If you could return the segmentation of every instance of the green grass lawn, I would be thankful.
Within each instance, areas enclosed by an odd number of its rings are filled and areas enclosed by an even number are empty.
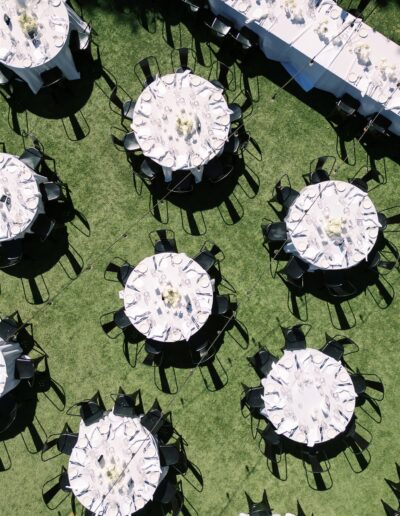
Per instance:
[[[190,235],[186,212],[167,200],[160,203],[161,214],[176,233],[179,249],[193,255],[207,238],[218,243],[225,253],[221,272],[235,286],[240,305],[238,316],[250,332],[248,346],[234,330],[227,333],[218,356],[227,374],[225,387],[213,393],[207,371],[176,370],[180,391],[174,396],[160,392],[155,383],[153,369],[143,364],[144,352],[134,368],[127,363],[122,350],[122,339],[111,341],[102,332],[99,321],[101,314],[120,307],[117,284],[104,281],[104,267],[116,255],[135,263],[152,253],[148,232],[162,226],[151,213],[149,193],[145,187],[140,194],[134,188],[131,169],[123,153],[114,149],[109,138],[110,126],[119,126],[119,117],[109,109],[105,78],[97,79],[82,111],[91,132],[79,142],[68,141],[61,120],[40,117],[29,111],[18,113],[19,123],[39,138],[48,154],[56,160],[58,176],[70,187],[75,208],[84,214],[90,225],[90,236],[84,233],[79,222],[67,225],[69,241],[84,263],[84,269],[77,279],[69,279],[66,257],[43,274],[51,303],[32,305],[25,300],[26,282],[4,270],[1,275],[0,312],[6,314],[18,309],[23,319],[33,322],[35,338],[48,354],[52,376],[65,388],[68,406],[100,390],[109,407],[113,404],[109,394],[117,391],[119,384],[128,391],[141,387],[147,407],[156,396],[165,410],[172,410],[175,425],[188,441],[188,457],[201,469],[205,487],[200,493],[184,482],[184,494],[200,515],[235,515],[246,508],[245,490],[256,500],[265,488],[275,512],[295,512],[298,499],[306,513],[318,516],[374,516],[383,513],[381,498],[394,506],[396,502],[384,478],[395,479],[395,462],[400,460],[398,378],[398,339],[399,277],[396,269],[388,276],[397,294],[388,309],[379,309],[368,292],[351,301],[357,324],[346,333],[358,343],[361,351],[351,356],[350,364],[364,372],[379,372],[385,384],[385,400],[381,403],[382,421],[379,425],[358,410],[359,421],[372,432],[371,463],[362,474],[352,473],[343,455],[332,460],[333,489],[318,493],[308,488],[301,461],[288,456],[288,481],[282,482],[270,475],[257,441],[252,439],[249,419],[244,419],[240,412],[241,382],[257,386],[258,379],[245,358],[255,352],[259,342],[277,354],[283,344],[279,324],[290,325],[297,321],[288,310],[286,288],[278,278],[272,279],[260,232],[262,217],[275,218],[267,203],[274,183],[284,173],[288,173],[294,187],[300,189],[311,160],[321,155],[336,155],[336,134],[325,118],[309,106],[313,94],[303,95],[298,90],[282,91],[275,101],[270,100],[277,86],[270,80],[268,66],[279,71],[278,66],[258,57],[257,69],[267,68],[259,80],[260,98],[247,125],[263,153],[262,162],[246,155],[246,167],[259,185],[255,194],[246,176],[241,176],[230,197],[233,204],[244,208],[239,221],[230,225],[226,203],[204,210],[202,223],[199,210],[193,214],[203,235]],[[163,37],[163,19],[158,15],[147,31],[128,8],[124,14],[111,8],[106,0],[86,6],[85,17],[96,30],[102,63],[134,99],[141,89],[133,74],[133,64],[146,55],[156,55],[164,73],[170,69],[170,49]],[[41,500],[41,487],[48,478],[56,475],[65,458],[43,463],[39,455],[29,454],[20,435],[6,442],[13,468],[1,474],[0,515],[40,515],[49,513]],[[317,348],[324,343],[324,333],[334,334],[326,303],[308,296],[309,344]],[[373,190],[370,196],[378,208],[399,204],[399,164],[387,159],[377,162],[378,169],[387,168],[388,183]],[[393,2],[377,9],[368,22],[393,40],[400,41],[399,5]],[[44,396],[39,396],[36,417],[48,435],[59,431],[67,420],[77,429],[77,421],[58,411]],[[8,151],[20,155],[24,140],[9,127],[7,103],[1,98],[0,140],[6,141]],[[338,160],[334,178],[347,179],[368,162],[364,149],[356,144],[357,166],[351,167]],[[181,28],[182,46],[192,44],[192,36],[183,22]],[[60,515],[69,514],[70,508],[67,503],[58,510]],[[208,69],[199,67],[198,74],[208,76]],[[180,27],[175,23],[173,33],[176,38]],[[392,240],[399,245],[395,232]],[[198,207],[200,198],[192,202]]]

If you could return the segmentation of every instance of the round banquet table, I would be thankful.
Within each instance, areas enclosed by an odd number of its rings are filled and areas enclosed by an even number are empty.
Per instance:
[[[0,32],[0,62],[19,76],[26,82],[34,93],[38,92],[43,83],[41,75],[44,71],[56,67],[60,68],[66,78],[70,80],[79,80],[80,75],[75,66],[69,46],[69,38],[70,30],[77,30],[83,32],[88,30],[87,25],[67,6],[63,0],[0,0],[1,9]],[[36,24],[37,35],[32,39],[28,37],[24,31],[20,22],[20,17],[25,12]],[[10,19],[9,27],[2,18],[5,13]]]
[[[143,259],[132,271],[120,296],[124,301],[125,311],[131,322],[137,330],[148,338],[162,342],[175,342],[188,339],[202,327],[210,315],[213,301],[213,290],[210,278],[206,271],[196,262],[183,253],[160,253]],[[176,294],[175,298],[170,297],[171,290]]]
[[[346,269],[354,266],[366,259],[376,242],[380,226],[376,210],[367,194],[352,184],[341,181],[328,181],[305,187],[291,207],[285,220],[290,242],[284,247],[288,252],[292,252],[316,269],[332,270],[337,269]]]
[[[19,344],[14,342],[7,343],[0,339],[0,397],[4,396],[7,393],[15,388],[19,384],[19,380],[15,378],[15,361],[23,352]]]
[[[265,405],[261,412],[275,427],[277,433],[297,442],[305,444],[310,447],[317,443],[326,442],[344,431],[354,414],[356,393],[349,374],[341,363],[315,349],[306,349],[295,351],[285,351],[281,359],[273,365],[271,372],[261,381],[264,388],[263,400]]]
[[[46,178],[35,173],[26,165],[16,157],[5,153],[0,153],[0,241],[10,240],[23,237],[30,227],[39,213],[43,213],[44,209],[42,199],[38,185],[42,182],[46,181]]]
[[[135,131],[137,140],[144,154],[163,167],[166,182],[172,180],[172,171],[184,169],[190,169],[197,183],[202,180],[203,166],[213,158],[221,153],[228,138],[230,126],[230,111],[224,98],[222,90],[203,78],[186,71],[181,73],[171,74],[158,78],[142,92],[135,105],[131,128]]]
[[[148,430],[140,424],[140,419],[116,416],[113,412],[105,413],[100,421],[87,426],[81,420],[77,442],[70,456],[68,470],[69,484],[75,496],[81,504],[96,515],[107,516],[129,516],[143,507],[148,501],[152,500],[155,491],[163,476],[156,440]]]

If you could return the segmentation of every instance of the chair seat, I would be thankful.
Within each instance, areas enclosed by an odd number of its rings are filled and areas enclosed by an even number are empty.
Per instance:
[[[41,183],[39,186],[40,191],[42,195],[43,200],[46,202],[53,202],[59,200],[62,196],[62,192],[61,185],[57,183],[53,182],[48,182],[44,183]]]
[[[190,172],[186,170],[178,171],[173,172],[172,177],[172,181],[167,184],[167,189],[172,193],[177,193],[181,194],[193,192],[193,180],[194,182],[193,176]]]

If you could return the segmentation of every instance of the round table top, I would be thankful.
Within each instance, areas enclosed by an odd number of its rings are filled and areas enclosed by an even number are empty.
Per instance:
[[[136,103],[131,127],[135,132],[137,140],[144,154],[159,164],[172,170],[189,169],[202,166],[216,156],[222,149],[228,138],[230,126],[230,112],[223,94],[222,90],[203,78],[185,71],[181,73],[169,74],[157,79],[142,92]]]
[[[12,240],[21,236],[29,228],[36,216],[41,206],[41,196],[37,181],[37,175],[27,166],[16,157],[5,153],[0,153],[0,241]]]
[[[61,0],[1,0],[2,12],[10,18],[10,29],[5,22],[1,19],[0,40],[0,61],[6,65],[15,68],[33,68],[45,64],[56,56],[67,41],[69,32],[69,17],[65,2]],[[32,28],[37,32],[33,40],[25,33]]]
[[[341,363],[315,349],[306,349],[295,351],[285,351],[282,357],[273,367],[271,371],[262,382],[264,389],[263,397],[265,406],[262,412],[275,427],[277,432],[292,440],[311,446],[332,439],[345,430],[354,413],[356,394],[349,374]]]
[[[339,181],[329,181],[305,187],[291,207],[285,220],[289,236],[297,255],[306,262],[319,269],[331,270],[336,269],[346,269],[354,266],[366,258],[376,243],[380,225],[375,207],[366,193],[350,183]]]
[[[160,460],[156,440],[152,435],[140,422],[139,418],[118,417],[112,412],[104,414],[102,420],[87,426],[81,420],[78,440],[71,454],[68,469],[69,483],[74,494],[82,505],[97,515],[108,516],[129,516],[143,507],[146,503],[152,499],[161,477],[161,471]]]
[[[213,301],[213,291],[210,278],[206,271],[195,261],[183,253],[160,253],[146,258],[139,263],[130,274],[124,290],[120,294],[124,301],[125,311],[131,322],[137,330],[148,338],[162,342],[175,342],[188,339],[202,327],[210,315]]]

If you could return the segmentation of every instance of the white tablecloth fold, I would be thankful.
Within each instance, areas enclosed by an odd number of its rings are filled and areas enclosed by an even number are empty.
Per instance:
[[[68,469],[69,482],[74,494],[82,505],[98,516],[129,516],[143,507],[146,503],[152,499],[161,477],[161,469],[156,440],[147,429],[141,425],[140,420],[117,416],[110,412],[99,421],[88,427],[81,421],[78,440],[71,454]]]
[[[22,349],[18,343],[6,343],[0,339],[0,397],[13,389],[19,384],[19,380],[15,379],[15,361],[22,353]]]
[[[347,269],[366,259],[375,244],[380,227],[376,210],[367,194],[352,184],[341,181],[328,181],[305,187],[291,207],[285,220],[290,241],[285,247],[286,251],[292,252],[311,265],[314,269]]]
[[[162,253],[143,259],[130,274],[124,290],[120,292],[120,297],[124,299],[125,312],[136,329],[147,337],[162,342],[171,342],[183,340],[187,340],[202,327],[210,315],[213,301],[213,290],[209,275],[194,261],[183,253]]]
[[[307,349],[291,352],[285,351],[283,357],[275,364],[266,378],[262,380],[264,391],[263,399],[265,404],[262,414],[269,419],[276,429],[277,433],[282,434],[288,438],[311,447],[318,443],[328,441],[344,431],[354,412],[356,395],[353,384],[347,371],[339,362],[314,349]]]

